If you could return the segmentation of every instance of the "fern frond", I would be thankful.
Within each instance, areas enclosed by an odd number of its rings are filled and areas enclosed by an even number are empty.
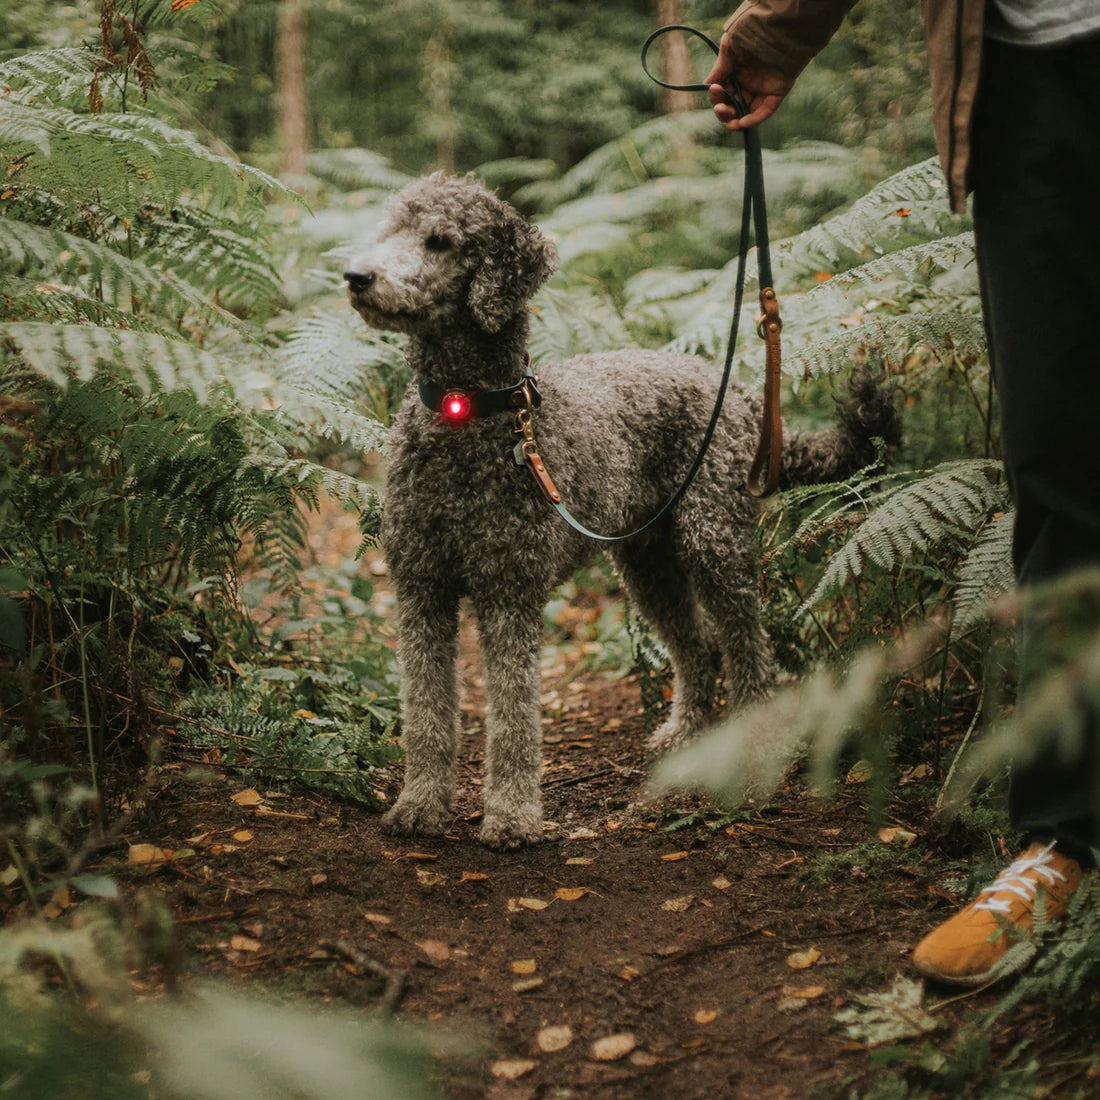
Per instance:
[[[1013,588],[1014,580],[1012,545],[1015,514],[1014,509],[995,517],[983,531],[960,568],[954,600],[956,624],[964,630],[976,625],[988,616],[993,603]]]
[[[591,353],[630,346],[631,341],[623,323],[610,300],[591,291],[583,292],[568,292],[544,287],[535,299],[529,345],[533,360],[561,359],[584,353]]]
[[[308,167],[312,174],[346,190],[368,189],[383,192],[396,191],[411,181],[412,177],[394,168],[388,158],[376,152],[361,148],[316,150],[308,156]]]
[[[88,325],[31,322],[0,324],[0,337],[10,340],[20,358],[46,379],[62,387],[74,378],[87,380],[103,367],[120,373],[147,394],[185,388],[201,400],[207,399],[215,386],[229,385],[234,392],[241,393],[264,382],[262,377],[250,379],[244,369],[233,370],[225,355],[207,352],[184,340],[168,339],[156,333]]]
[[[0,215],[0,270],[13,271],[24,276],[41,276],[79,284],[87,292],[97,291],[118,307],[126,305],[144,307],[163,317],[178,316],[189,311],[201,319],[231,329],[240,335],[254,339],[254,333],[231,314],[215,305],[200,291],[172,272],[152,267],[139,260],[128,259],[109,247],[62,230],[43,227]]]
[[[869,562],[889,571],[930,546],[962,531],[973,531],[987,519],[991,510],[1004,502],[1000,482],[1000,465],[988,460],[976,459],[945,463],[914,481],[887,489],[869,502],[871,511],[843,546],[833,554],[822,577],[798,612],[803,613],[824,597],[838,590],[848,581],[859,577]]]

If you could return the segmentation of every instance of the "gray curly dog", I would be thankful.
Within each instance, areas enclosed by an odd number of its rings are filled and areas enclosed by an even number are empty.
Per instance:
[[[395,834],[441,834],[451,822],[459,733],[455,664],[459,600],[467,596],[475,609],[488,679],[487,764],[481,841],[497,849],[537,842],[542,835],[539,655],[543,608],[554,588],[592,558],[600,547],[566,525],[543,496],[529,470],[516,465],[512,411],[493,411],[455,426],[422,402],[417,383],[436,395],[453,388],[494,390],[517,386],[525,371],[529,300],[556,267],[555,246],[520,214],[473,179],[433,175],[412,183],[393,199],[379,242],[351,262],[345,276],[353,306],[371,327],[408,333],[407,361],[416,374],[390,433],[383,542],[397,597],[405,784],[383,827]],[[755,527],[758,505],[745,486],[761,410],[759,399],[733,385],[704,466],[677,508],[645,534],[607,549],[631,599],[668,648],[676,681],[670,714],[648,743],[655,752],[673,749],[716,718],[720,673],[730,707],[738,707],[768,691],[773,672],[769,644],[760,624]],[[542,405],[533,415],[538,448],[570,509],[594,530],[612,534],[639,526],[669,497],[692,461],[715,397],[719,374],[713,363],[687,356],[632,349],[538,364]],[[874,455],[871,436],[897,441],[896,412],[874,381],[862,376],[839,408],[839,426],[830,432],[794,434],[784,449],[785,484],[832,479],[859,468]]]

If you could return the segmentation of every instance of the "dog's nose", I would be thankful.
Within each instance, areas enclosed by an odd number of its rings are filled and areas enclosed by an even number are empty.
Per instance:
[[[358,293],[367,290],[373,283],[376,277],[374,273],[370,272],[365,273],[353,271],[348,271],[344,273],[344,278],[347,283],[350,290],[354,293]]]

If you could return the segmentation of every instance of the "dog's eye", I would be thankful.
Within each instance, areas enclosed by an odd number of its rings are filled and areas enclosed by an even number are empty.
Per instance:
[[[429,251],[436,252],[444,252],[450,250],[453,246],[452,241],[446,237],[432,233],[425,240],[425,246]]]

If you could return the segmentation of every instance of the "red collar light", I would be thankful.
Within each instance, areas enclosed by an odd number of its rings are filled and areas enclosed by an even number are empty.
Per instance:
[[[460,390],[452,390],[445,393],[440,404],[441,416],[444,421],[453,425],[462,425],[472,416],[472,402],[469,394]]]

